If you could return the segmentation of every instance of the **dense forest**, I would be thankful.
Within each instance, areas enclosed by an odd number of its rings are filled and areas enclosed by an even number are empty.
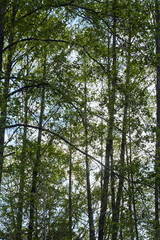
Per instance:
[[[9,240],[160,240],[160,0],[154,0],[0,0],[0,239]]]

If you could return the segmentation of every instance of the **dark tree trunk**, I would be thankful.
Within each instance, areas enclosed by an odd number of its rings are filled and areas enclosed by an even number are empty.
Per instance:
[[[44,172],[43,181],[43,240],[46,240],[47,238],[47,232],[46,223],[47,213],[46,209],[47,205],[46,199],[47,201],[46,194],[46,177]]]
[[[134,182],[132,170],[129,173],[129,179],[132,180],[128,182],[130,182],[130,192],[129,192],[131,196],[129,196],[130,198],[130,202],[132,203],[133,207],[132,206],[133,211],[134,225],[133,225],[135,229],[136,240],[139,240],[139,237],[137,223],[137,216],[136,205],[135,200],[135,196],[134,192],[135,194],[134,186],[133,182]],[[129,127],[129,140],[130,138],[129,147],[129,164],[131,168],[132,165],[132,149],[131,136],[130,125]],[[130,123],[130,119],[129,120],[129,125]],[[128,117],[130,118],[130,116]]]
[[[70,145],[69,150],[69,235],[71,240],[72,240],[72,149]],[[72,134],[71,132],[70,142],[72,143]]]
[[[5,18],[6,4],[6,0],[2,0],[1,2],[0,11],[0,77],[3,77],[1,76],[2,72],[2,68],[3,58],[3,54],[4,38],[4,34],[5,22]]]
[[[14,50],[11,46],[8,50],[8,55],[6,71],[5,75],[5,79],[3,89],[3,93],[0,105],[1,112],[0,121],[0,189],[1,187],[2,175],[4,159],[3,153],[4,155],[4,148],[5,128],[6,124],[7,108],[8,99],[9,87],[10,76],[12,69],[12,64],[13,50]],[[3,49],[4,31],[4,16],[1,16],[0,17],[2,17],[2,23],[0,20],[0,76],[1,78],[2,64],[2,53]],[[13,42],[13,38],[14,34],[13,32],[15,20],[15,18],[17,11],[16,6],[13,6],[12,19],[11,18],[12,26],[11,33],[8,40],[10,46]],[[5,6],[4,2],[6,1],[3,1],[1,12],[0,14],[5,14]]]
[[[126,138],[126,133],[127,115],[127,105],[125,105],[124,112],[123,124],[123,128],[121,148],[120,163],[119,184],[118,188],[117,197],[115,205],[115,208],[113,209],[112,216],[112,240],[117,240],[118,232],[118,228],[119,226],[118,221],[119,223],[120,206],[123,192],[124,176],[124,169],[125,161],[124,163],[125,158],[125,154]]]
[[[84,123],[85,131],[85,142],[86,164],[86,175],[87,189],[87,193],[88,209],[89,224],[90,236],[90,240],[95,240],[95,234],[93,218],[93,214],[92,203],[91,197],[90,180],[90,171],[89,167],[88,150],[88,127],[87,110],[87,91],[86,80],[85,82],[85,91],[84,89],[85,95],[85,119]]]

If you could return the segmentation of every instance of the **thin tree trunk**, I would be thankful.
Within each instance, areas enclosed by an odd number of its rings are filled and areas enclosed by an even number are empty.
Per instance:
[[[132,170],[131,171],[130,173],[131,181],[132,197],[133,210],[134,224],[136,236],[136,240],[139,240],[139,237],[137,223],[137,217],[136,206],[135,199],[134,190],[134,186],[133,182],[134,182]],[[131,136],[130,125],[129,128],[129,140],[130,138],[129,146],[130,150],[129,163],[131,167],[132,165],[132,149]],[[129,118],[130,118],[130,114],[129,113]],[[130,121],[129,119],[129,124],[130,122]]]
[[[23,240],[22,231],[22,226],[23,208],[24,194],[25,176],[25,172],[26,154],[26,149],[27,143],[26,145],[27,137],[27,128],[28,127],[24,126],[23,139],[23,144],[21,156],[20,171],[20,185],[19,194],[18,205],[17,222],[17,240]],[[27,125],[27,113],[28,97],[26,92],[25,98],[24,115],[25,113],[24,120],[24,124]]]
[[[6,0],[2,0],[1,2],[0,9],[0,77],[3,77],[1,76],[2,72],[2,68],[3,58],[3,53],[4,39],[4,35],[5,19],[6,4]]]
[[[134,193],[132,192],[131,181],[131,172],[132,171],[128,170],[128,194],[129,192],[128,201],[129,214],[130,222],[130,232],[131,240],[134,240],[134,228],[133,217],[132,202],[132,198],[134,197],[132,197]],[[130,165],[128,152],[127,145],[126,148],[126,153],[127,167],[129,170]]]
[[[47,239],[47,235],[46,222],[46,177],[44,172],[43,181],[43,240],[46,240]]]
[[[120,228],[119,235],[119,239],[122,240],[124,239],[123,234],[122,226],[123,228],[122,224],[123,218],[123,210],[121,210],[120,217],[121,227]],[[122,198],[122,207],[124,204],[124,202]]]
[[[126,104],[124,110],[123,127],[122,140],[121,147],[120,164],[120,170],[119,183],[117,195],[115,206],[115,209],[113,209],[112,218],[112,227],[113,225],[112,232],[112,240],[116,240],[118,235],[118,226],[120,210],[120,205],[123,193],[124,175],[124,169],[125,161],[124,163],[125,158],[125,154],[126,138],[126,133],[127,115],[127,107]]]
[[[35,216],[36,205],[35,207],[36,202],[37,184],[37,180],[40,162],[41,150],[41,145],[42,131],[41,127],[42,128],[43,119],[45,104],[45,88],[43,85],[42,91],[41,106],[39,124],[39,128],[37,145],[37,149],[36,158],[34,162],[32,177],[32,184],[30,200],[30,214],[29,221],[28,236],[28,240],[32,240],[33,238],[33,233],[37,231],[34,228]]]
[[[115,103],[116,83],[117,79],[116,62],[116,17],[115,12],[116,4],[116,0],[114,0],[113,5],[113,14],[114,12],[113,21],[113,65],[112,70],[113,74],[112,77],[111,90],[109,96],[109,104],[108,109],[109,115],[108,134],[106,142],[106,154],[105,158],[104,177],[104,181],[103,185],[101,201],[101,205],[99,221],[99,233],[98,240],[103,240],[104,236],[104,230],[106,215],[107,206],[108,198],[108,192],[109,176],[110,172],[109,171],[110,164],[109,164],[113,149],[113,131],[114,119]],[[114,179],[112,174],[112,191],[113,189]],[[110,78],[109,81],[110,83]]]
[[[9,91],[9,76],[11,72],[11,64],[12,66],[11,60],[11,56],[9,56],[8,59],[8,64],[7,75],[5,79],[3,94],[3,99],[1,103],[1,108],[0,125],[0,187],[1,189],[2,175],[4,159],[4,150],[5,132],[6,121],[7,111],[7,106],[8,98],[7,98]]]
[[[70,145],[69,150],[69,235],[71,240],[72,240],[72,149]],[[70,142],[72,143],[72,134],[71,132]]]
[[[11,213],[12,225],[12,229],[16,229],[16,225],[15,212],[14,204],[15,204],[14,202],[14,198],[12,196],[10,202]],[[14,240],[18,240],[16,238],[15,230],[14,232],[13,230],[11,238]]]
[[[25,95],[24,104],[24,122],[25,126],[24,126],[22,151],[21,155],[20,170],[20,187],[19,192],[18,205],[17,222],[17,230],[16,234],[17,240],[23,240],[22,232],[23,214],[23,207],[24,195],[25,177],[25,164],[27,160],[26,157],[27,138],[27,128],[26,126],[28,122],[28,110],[27,112],[28,106],[28,95],[26,91]],[[27,77],[29,73],[29,67],[28,56],[27,58]]]
[[[157,103],[157,123],[156,142],[156,149],[155,168],[155,239],[158,240],[160,239],[160,226],[159,217],[160,201],[160,4],[158,0],[155,0],[155,4],[156,22],[156,51],[157,57],[156,61],[157,79],[156,91]]]
[[[135,202],[134,189],[133,181],[133,177],[132,170],[128,172],[128,182],[129,188],[128,186],[129,194],[129,203],[128,201],[129,206],[130,218],[131,226],[130,228],[131,240],[135,239],[134,238],[134,226],[135,228],[136,240],[139,240],[137,224],[137,218]],[[128,68],[127,72],[128,78],[128,85],[129,87],[130,71],[130,66],[131,44],[131,32],[132,34],[131,27],[130,13],[131,9],[131,1],[129,0],[128,5],[129,3],[129,14],[128,18],[129,20],[129,24],[128,31],[129,35],[128,44],[129,42],[128,49],[128,62],[127,60]],[[130,122],[130,109],[129,112],[129,149],[130,154],[128,157],[128,153],[125,154],[127,155],[127,166],[132,166],[132,156],[131,139]],[[134,218],[134,224],[133,221],[133,216]],[[127,102],[129,100],[128,98]],[[127,153],[127,147],[126,150]],[[132,207],[133,204],[133,209]]]
[[[137,223],[137,214],[135,200],[134,191],[133,180],[133,176],[131,177],[132,179],[132,187],[133,191],[132,189],[133,195],[132,199],[133,197],[133,207],[134,221],[136,236],[136,240],[139,240],[138,226]]]
[[[111,163],[111,167],[110,165],[111,169],[111,197],[112,209],[116,208],[115,207],[115,183],[114,168],[113,153],[113,144],[112,142],[112,147],[110,155]],[[108,47],[108,72],[110,72],[110,59],[109,44]],[[111,82],[110,84],[110,78],[109,81],[109,89],[110,91],[110,86]],[[111,94],[109,91],[109,95]],[[109,42],[110,44],[110,39]],[[108,165],[109,167],[109,162]],[[108,173],[109,175],[109,172]]]
[[[104,152],[103,148],[104,140],[103,134],[103,130],[101,133],[101,140],[100,138],[101,145],[100,143],[101,147],[101,163],[100,178],[100,183],[101,189],[102,191],[103,181],[103,150]],[[101,82],[101,97],[102,99],[103,89],[103,79]],[[103,126],[103,119],[101,119],[101,126]],[[101,108],[101,113],[102,111],[102,106]]]
[[[10,47],[8,50],[8,56],[6,70],[4,85],[3,89],[3,93],[0,105],[1,112],[0,121],[0,187],[1,189],[2,175],[4,159],[4,155],[3,157],[4,151],[5,131],[6,122],[7,112],[7,105],[9,98],[8,100],[9,86],[10,76],[12,69],[12,63],[13,51],[14,51],[13,47]],[[2,54],[3,50],[4,32],[4,22],[6,6],[4,5],[6,4],[5,1],[2,1],[2,3],[0,11],[0,54],[0,76],[1,78],[2,66],[2,60],[3,62]],[[17,8],[16,4],[12,6],[14,7],[13,8],[11,20],[12,27],[10,35],[8,41],[10,46],[12,44],[14,39],[14,35],[13,31],[14,29],[15,19],[17,12]]]
[[[127,126],[127,122],[128,118],[127,115],[128,107],[129,95],[129,91],[128,87],[130,82],[130,67],[131,49],[131,36],[130,17],[130,8],[129,10],[129,15],[128,20],[129,18],[128,29],[128,35],[129,39],[128,40],[128,48],[127,63],[127,67],[126,86],[126,92],[125,96],[123,121],[122,134],[121,150],[120,159],[120,173],[118,189],[116,202],[115,204],[115,208],[112,213],[112,222],[113,220],[112,227],[112,240],[116,240],[118,235],[119,222],[120,208],[122,198],[123,194],[124,177],[125,171],[124,173],[125,161],[125,154],[126,142]],[[129,8],[130,6],[130,0],[129,2]]]
[[[84,123],[85,129],[85,142],[86,164],[86,175],[87,189],[87,193],[88,209],[89,224],[90,236],[90,240],[96,240],[95,235],[94,224],[93,219],[93,215],[92,202],[91,197],[90,180],[90,171],[89,167],[88,150],[88,127],[87,110],[87,90],[86,79],[85,82],[85,113],[85,119]]]

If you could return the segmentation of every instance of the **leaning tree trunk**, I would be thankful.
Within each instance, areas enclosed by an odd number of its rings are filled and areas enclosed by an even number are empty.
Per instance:
[[[157,122],[156,141],[156,149],[155,168],[155,239],[158,240],[160,239],[160,224],[159,220],[160,198],[160,4],[158,0],[155,0],[155,4],[156,22],[156,51],[157,57],[156,61],[157,81],[156,89],[157,105]]]

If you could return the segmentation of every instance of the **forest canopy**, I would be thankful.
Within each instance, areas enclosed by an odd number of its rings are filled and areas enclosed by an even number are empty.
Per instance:
[[[139,240],[143,239],[160,240],[160,2],[156,0],[49,0],[0,0],[0,240],[133,240]]]

